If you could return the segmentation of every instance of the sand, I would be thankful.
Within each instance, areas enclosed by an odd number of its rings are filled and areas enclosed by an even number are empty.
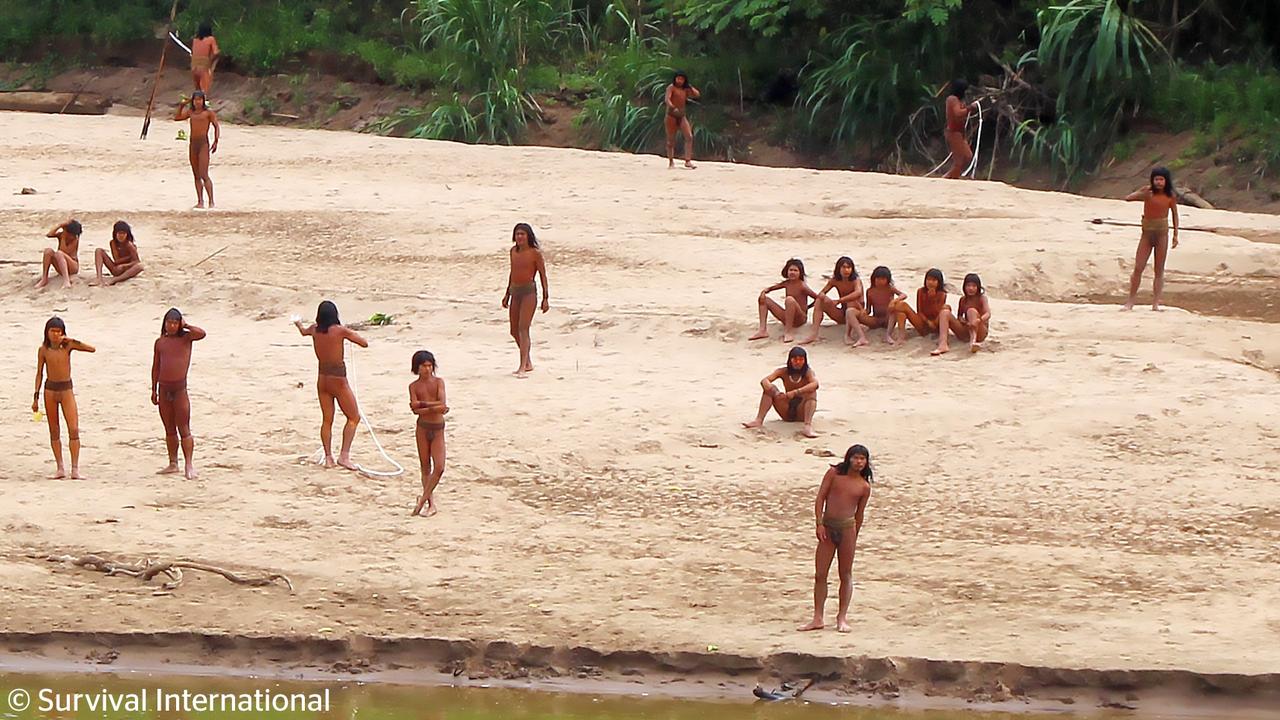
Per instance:
[[[430,636],[624,649],[907,656],[1098,668],[1166,668],[1245,673],[1280,672],[1280,338],[1277,325],[1182,310],[1123,312],[1082,298],[1118,297],[1131,265],[1137,229],[1086,223],[1095,216],[1135,222],[1141,206],[982,183],[704,163],[697,171],[668,171],[657,158],[534,148],[480,147],[326,132],[228,126],[213,166],[219,210],[197,213],[178,125],[159,120],[140,143],[138,117],[80,118],[0,113],[0,231],[8,241],[3,260],[38,260],[47,227],[72,213],[86,224],[80,258],[88,265],[117,218],[132,222],[147,271],[121,287],[32,290],[36,266],[0,264],[8,340],[0,346],[7,446],[0,468],[0,616],[7,631],[179,631],[336,637],[352,634]],[[752,344],[756,294],[796,254],[817,281],[845,253],[866,273],[884,263],[909,293],[932,265],[957,284],[964,272],[980,271],[990,291],[995,327],[985,352],[930,358],[928,341],[848,350],[830,325],[810,354],[822,383],[815,441],[772,417],[761,432],[741,429],[757,405],[758,380],[786,358],[780,335]],[[312,350],[287,321],[332,298],[349,322],[388,312],[395,324],[364,331],[372,344],[352,357],[361,403],[388,452],[409,469],[400,479],[372,479],[303,462],[318,445]],[[877,475],[856,566],[854,633],[795,633],[810,612],[813,494],[832,456],[856,441],[871,447]],[[1280,222],[1277,218],[1184,208],[1184,223],[1222,231],[1186,234],[1171,259],[1171,289],[1230,291],[1239,316],[1275,318]],[[46,429],[27,412],[41,325],[55,312],[99,352],[73,358],[88,481],[53,480]],[[165,462],[161,425],[147,394],[152,343],[170,305],[210,333],[195,349],[190,377],[200,481],[153,475]],[[409,518],[419,485],[406,390],[412,351],[434,351],[450,392],[449,462],[435,519]],[[235,587],[219,578],[192,576],[174,594],[29,557],[90,550],[132,557],[191,557],[231,567],[286,572],[298,590]],[[511,225],[530,221],[546,247],[553,309],[534,320],[533,376],[520,381],[501,303]],[[387,468],[364,431],[355,445],[356,461]]]

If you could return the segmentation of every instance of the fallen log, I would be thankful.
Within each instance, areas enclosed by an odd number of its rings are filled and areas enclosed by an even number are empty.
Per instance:
[[[109,576],[123,575],[140,579],[145,584],[161,573],[171,579],[161,586],[164,590],[173,590],[182,584],[184,578],[183,569],[206,572],[219,575],[235,584],[254,587],[269,586],[279,581],[292,592],[293,584],[287,576],[278,573],[262,572],[255,576],[235,572],[210,564],[184,559],[171,561],[144,558],[136,562],[120,561],[94,554],[79,555],[47,555],[43,558],[50,562],[64,563],[104,573]],[[40,555],[28,555],[34,558]]]
[[[104,115],[112,104],[111,98],[91,93],[9,91],[0,93],[0,111],[18,111],[57,114],[62,113],[84,115]]]

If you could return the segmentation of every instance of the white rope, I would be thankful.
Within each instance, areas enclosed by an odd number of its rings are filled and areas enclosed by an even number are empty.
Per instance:
[[[169,37],[190,56],[192,54],[192,50],[187,46],[171,31],[169,33]]]
[[[363,411],[358,399],[357,388],[355,354],[354,349],[350,355],[350,373],[349,384],[357,403],[360,421],[363,423],[379,452],[386,461],[396,468],[394,471],[378,471],[367,468],[356,462],[356,470],[366,476],[381,478],[388,478],[397,477],[404,474],[404,468],[398,463],[385,451]],[[323,462],[325,450],[321,448],[311,456],[313,462]]]

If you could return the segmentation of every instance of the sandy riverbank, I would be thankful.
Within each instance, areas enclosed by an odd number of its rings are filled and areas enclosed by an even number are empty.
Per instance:
[[[1,114],[0,231],[11,241],[5,259],[37,260],[47,227],[73,211],[87,226],[81,257],[88,260],[118,217],[132,222],[148,272],[120,288],[32,291],[33,266],[0,265],[10,341],[0,346],[9,446],[0,476],[0,617],[6,630],[446,637],[659,652],[717,650],[732,655],[900,656],[1076,668],[1161,669],[1254,674],[1280,671],[1280,375],[1280,335],[1275,324],[1179,311],[1122,313],[1078,298],[1115,296],[1127,276],[1136,230],[1087,224],[1090,217],[1136,218],[1139,206],[975,183],[709,164],[671,173],[652,158],[533,148],[472,147],[324,132],[228,127],[213,168],[220,210],[194,214],[184,147],[163,122],[138,143],[138,119]],[[989,353],[932,359],[925,343],[847,351],[830,327],[810,356],[823,384],[814,442],[771,420],[762,433],[739,428],[755,407],[758,380],[786,356],[780,341],[750,344],[756,292],[795,254],[818,276],[844,253],[864,272],[885,263],[908,290],[935,264],[955,283],[967,271],[983,273],[997,318]],[[313,356],[286,319],[331,297],[350,321],[390,312],[396,324],[367,331],[373,346],[355,357],[363,405],[389,452],[410,467],[415,461],[405,397],[411,351],[433,349],[451,389],[450,464],[441,489],[444,513],[428,521],[408,518],[418,479],[374,480],[299,463],[317,445]],[[810,604],[812,494],[832,453],[856,441],[871,447],[879,474],[858,559],[855,633],[796,634]],[[1228,288],[1240,303],[1277,289],[1280,219],[1187,208],[1184,222],[1221,231],[1185,234],[1171,261],[1173,288]],[[146,393],[152,339],[170,304],[211,333],[197,348],[190,377],[202,480],[193,484],[151,474],[164,463],[160,425]],[[40,327],[54,311],[100,352],[74,360],[89,481],[51,481],[47,433],[27,412]],[[199,559],[290,574],[298,590],[236,588],[218,578],[192,577],[173,595],[28,556],[86,551]],[[553,310],[534,321],[536,377],[518,381],[500,300],[511,224],[522,219],[537,227],[550,263]],[[367,435],[360,436],[356,459],[379,462]]]

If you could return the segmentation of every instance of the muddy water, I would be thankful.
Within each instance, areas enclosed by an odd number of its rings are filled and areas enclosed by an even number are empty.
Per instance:
[[[346,683],[294,683],[242,678],[197,678],[141,676],[0,674],[0,718],[12,720],[78,719],[113,720],[254,720],[258,718],[359,720],[710,720],[747,718],[770,720],[1000,720],[1017,716],[958,712],[899,712],[829,704],[786,702],[778,703],[722,702],[539,692],[504,689],[452,688]]]

